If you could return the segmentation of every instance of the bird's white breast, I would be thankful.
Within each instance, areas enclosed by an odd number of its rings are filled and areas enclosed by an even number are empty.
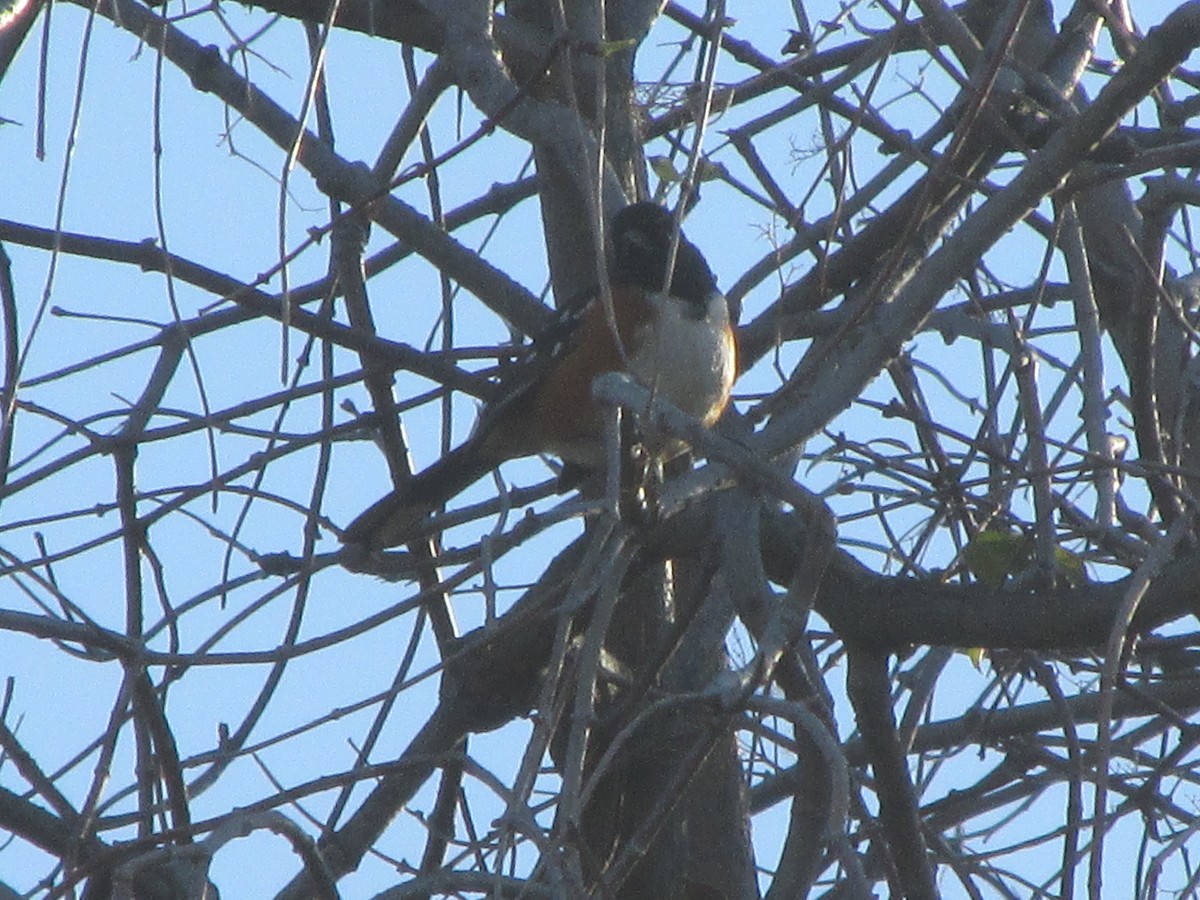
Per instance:
[[[654,321],[644,326],[637,342],[638,349],[630,359],[630,372],[640,382],[692,416],[704,419],[714,409],[719,413],[728,398],[736,373],[735,350],[730,336],[728,306],[724,296],[715,291],[707,299],[703,316],[697,316],[695,307],[687,302],[658,293],[649,296],[655,311]],[[712,424],[713,415],[704,424]]]

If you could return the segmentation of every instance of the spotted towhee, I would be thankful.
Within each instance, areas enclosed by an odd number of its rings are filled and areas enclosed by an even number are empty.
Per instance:
[[[344,531],[342,542],[380,549],[404,542],[428,514],[506,460],[548,452],[579,468],[596,469],[604,464],[602,412],[592,397],[592,383],[597,374],[622,370],[704,424],[712,425],[726,408],[736,373],[736,353],[730,308],[700,250],[680,235],[670,282],[665,276],[674,228],[672,215],[658,204],[643,202],[624,207],[612,220],[613,257],[609,272],[612,302],[612,318],[597,293],[562,316],[534,345],[532,355],[503,376],[498,397],[484,408],[470,438],[363,512]],[[677,441],[660,441],[649,449],[662,460],[677,455],[686,448]]]

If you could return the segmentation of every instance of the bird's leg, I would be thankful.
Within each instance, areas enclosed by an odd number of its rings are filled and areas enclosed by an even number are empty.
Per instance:
[[[629,434],[630,442],[623,444],[628,450],[621,455],[625,464],[621,484],[621,519],[640,528],[647,528],[657,523],[661,515],[660,495],[659,488],[663,480],[662,459],[658,454],[652,453],[644,442],[635,434]]]

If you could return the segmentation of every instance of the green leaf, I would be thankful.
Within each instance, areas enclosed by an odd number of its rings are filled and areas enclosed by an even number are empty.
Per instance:
[[[1001,587],[1007,578],[1020,572],[1029,560],[1029,544],[1025,535],[1018,531],[982,531],[976,535],[964,550],[964,557],[971,572],[979,582],[992,587]]]

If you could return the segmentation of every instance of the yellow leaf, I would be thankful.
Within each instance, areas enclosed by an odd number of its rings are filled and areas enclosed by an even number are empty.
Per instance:
[[[606,58],[624,50],[630,49],[636,46],[638,42],[637,39],[632,38],[616,41],[602,41],[599,50],[600,56]]]
[[[653,156],[648,161],[651,169],[660,180],[668,184],[680,181],[682,177],[674,168],[669,158],[662,156]]]

